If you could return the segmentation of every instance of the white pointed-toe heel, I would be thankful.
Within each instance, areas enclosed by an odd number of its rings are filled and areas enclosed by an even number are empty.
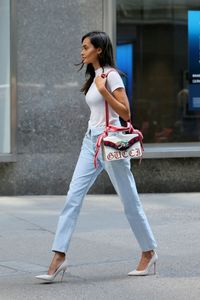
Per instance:
[[[140,271],[136,270],[134,270],[128,273],[129,276],[142,276],[149,275],[149,273],[151,266],[154,266],[154,273],[153,273],[155,276],[156,272],[156,263],[158,259],[158,256],[156,252],[155,252],[148,264],[146,268],[146,269]]]
[[[62,282],[64,274],[67,268],[67,260],[65,260],[54,273],[55,274],[49,275],[47,274],[34,276],[38,279],[44,280],[45,281],[52,282],[60,272],[63,272],[61,278],[61,282]]]

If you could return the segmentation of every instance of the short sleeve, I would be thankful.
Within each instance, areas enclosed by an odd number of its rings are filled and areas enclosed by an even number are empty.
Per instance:
[[[107,79],[107,85],[108,89],[112,92],[118,88],[124,88],[124,84],[122,79],[118,72],[116,71],[112,71],[108,74]]]

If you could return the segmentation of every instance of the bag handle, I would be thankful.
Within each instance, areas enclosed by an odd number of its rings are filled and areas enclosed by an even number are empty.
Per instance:
[[[105,109],[106,123],[106,127],[110,126],[109,125],[109,113],[108,104],[106,100],[104,98],[105,104]],[[102,73],[101,76],[103,78],[107,78],[110,72],[114,71],[115,72],[116,72],[115,69],[111,69],[106,73]]]

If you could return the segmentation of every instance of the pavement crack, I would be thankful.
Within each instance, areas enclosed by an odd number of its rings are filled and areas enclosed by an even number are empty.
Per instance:
[[[12,267],[10,267],[1,263],[0,262],[0,267],[6,268],[7,269],[12,270],[17,272],[18,270],[16,268]]]
[[[7,213],[8,215],[16,219],[24,222],[30,225],[37,227],[38,230],[44,231],[49,233],[53,235],[56,233],[39,225],[35,223],[21,217],[14,215],[10,213]]]

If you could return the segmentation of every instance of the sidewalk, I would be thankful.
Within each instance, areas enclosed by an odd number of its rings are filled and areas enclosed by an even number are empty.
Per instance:
[[[133,270],[139,259],[140,251],[123,213],[121,203],[116,195],[88,195],[85,200],[75,232],[73,236],[68,254],[69,266],[62,284],[57,281],[52,284],[42,283],[33,277],[46,271],[51,258],[51,246],[59,214],[65,201],[65,196],[34,196],[0,197],[0,300],[52,299],[73,300],[127,300],[200,300],[200,193],[192,194],[141,194],[141,199],[159,246],[157,250],[159,258],[157,275],[137,278],[127,276],[128,271]]]

